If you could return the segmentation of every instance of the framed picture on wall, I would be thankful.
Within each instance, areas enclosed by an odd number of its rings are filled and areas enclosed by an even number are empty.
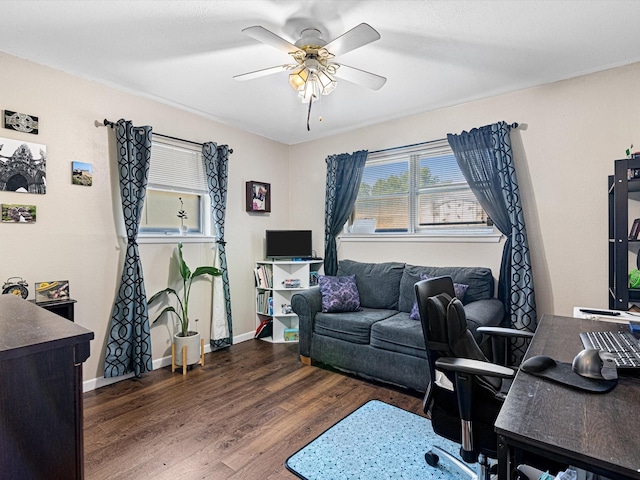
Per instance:
[[[248,181],[246,184],[246,211],[249,212],[266,213],[271,212],[271,189],[269,183],[254,181]]]
[[[4,138],[0,138],[0,165],[2,165],[2,180],[0,190],[34,194],[46,194],[46,145]]]
[[[55,281],[39,282],[35,283],[35,303],[43,303],[68,300],[69,298],[69,281],[65,280]]]
[[[92,165],[88,163],[76,161],[72,161],[72,184],[77,185],[88,186],[92,186]]]
[[[12,204],[2,204],[1,208],[2,214],[2,222],[7,223],[35,223],[36,219],[36,205]]]

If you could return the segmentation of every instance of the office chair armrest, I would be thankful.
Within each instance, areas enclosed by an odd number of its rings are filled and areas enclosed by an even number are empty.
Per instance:
[[[512,328],[496,327],[478,327],[477,332],[484,334],[490,337],[492,350],[492,360],[505,366],[509,365],[510,350],[509,346],[512,338],[523,338],[526,342],[533,338],[534,333],[524,330],[520,330]]]
[[[461,455],[464,461],[469,463],[477,461],[477,451],[473,448],[472,433],[472,426],[474,387],[476,376],[489,376],[501,378],[511,378],[515,377],[515,370],[488,362],[452,357],[441,357],[434,362],[437,369],[455,372],[455,389],[460,417],[462,421],[462,442]]]
[[[513,338],[532,338],[534,335],[534,333],[528,331],[515,329],[511,328],[497,327],[478,327],[477,332],[486,334],[492,336],[506,337]]]
[[[435,367],[444,370],[451,371],[457,373],[463,373],[501,378],[513,378],[516,371],[510,368],[488,362],[475,360],[451,357],[442,357],[435,361]]]

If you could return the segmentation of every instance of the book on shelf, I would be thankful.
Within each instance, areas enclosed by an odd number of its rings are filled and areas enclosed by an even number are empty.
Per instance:
[[[272,271],[268,265],[260,265],[255,269],[256,283],[258,288],[272,288],[272,284],[273,280],[272,275]]]
[[[309,286],[314,286],[318,285],[319,281],[319,275],[318,271],[310,271],[309,278]]]
[[[256,311],[261,314],[266,315],[273,315],[273,299],[268,292],[259,292],[256,296]]]
[[[636,218],[633,222],[632,226],[630,230],[628,240],[637,240],[640,232],[640,218]]]
[[[262,320],[256,330],[255,337],[258,339],[267,337],[272,336],[273,332],[273,326],[271,317],[266,319]]]
[[[267,288],[267,284],[265,275],[264,270],[261,266],[256,269],[257,282],[257,286],[260,288]]]

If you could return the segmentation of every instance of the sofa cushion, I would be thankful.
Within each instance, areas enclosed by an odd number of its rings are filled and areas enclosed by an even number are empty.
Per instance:
[[[343,260],[339,262],[337,276],[355,275],[356,282],[360,297],[360,303],[362,307],[397,310],[400,291],[400,281],[403,275],[405,264],[396,262],[380,263],[365,263],[348,260]],[[405,311],[409,312],[411,306]]]
[[[433,267],[417,266],[406,264],[400,283],[400,295],[399,299],[398,310],[406,312],[410,312],[415,301],[415,295],[414,284],[420,280],[420,275],[424,274],[431,277],[436,277],[450,275],[455,283],[470,285],[462,302],[466,305],[477,300],[488,299],[492,298],[494,293],[494,279],[490,269],[483,267]]]
[[[424,358],[426,358],[426,353],[423,333],[421,323],[410,319],[406,312],[400,312],[393,316],[375,323],[371,326],[371,346],[376,348]]]
[[[455,297],[462,301],[463,301],[467,290],[469,286],[465,284],[454,283],[454,287]],[[410,313],[410,318],[414,320],[420,320],[420,317],[417,302],[418,301],[414,301],[414,303]],[[420,280],[426,280],[432,278],[424,274],[420,274]]]
[[[322,312],[355,312],[360,311],[360,298],[354,275],[346,276],[329,276],[319,275],[319,283],[322,299]]]
[[[317,313],[315,318],[314,329],[314,333],[335,338],[353,343],[364,344],[370,344],[370,331],[372,325],[396,314],[396,310],[387,310],[363,308],[360,312],[328,313]]]

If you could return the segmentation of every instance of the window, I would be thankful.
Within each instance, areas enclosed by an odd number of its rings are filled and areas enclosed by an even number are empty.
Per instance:
[[[370,224],[369,233],[374,233],[373,225],[375,222],[375,233],[398,233],[421,234],[437,233],[458,234],[484,234],[493,232],[490,221],[469,187],[446,140],[441,140],[421,145],[404,147],[368,155],[352,218],[352,232],[358,232],[358,225]]]
[[[197,147],[176,142],[160,141],[154,139],[152,143],[149,176],[140,229],[141,235],[176,235],[180,234],[181,219],[177,216],[180,209],[184,210],[187,217],[183,222],[186,227],[185,236],[210,236],[210,202],[206,177],[201,151]]]

